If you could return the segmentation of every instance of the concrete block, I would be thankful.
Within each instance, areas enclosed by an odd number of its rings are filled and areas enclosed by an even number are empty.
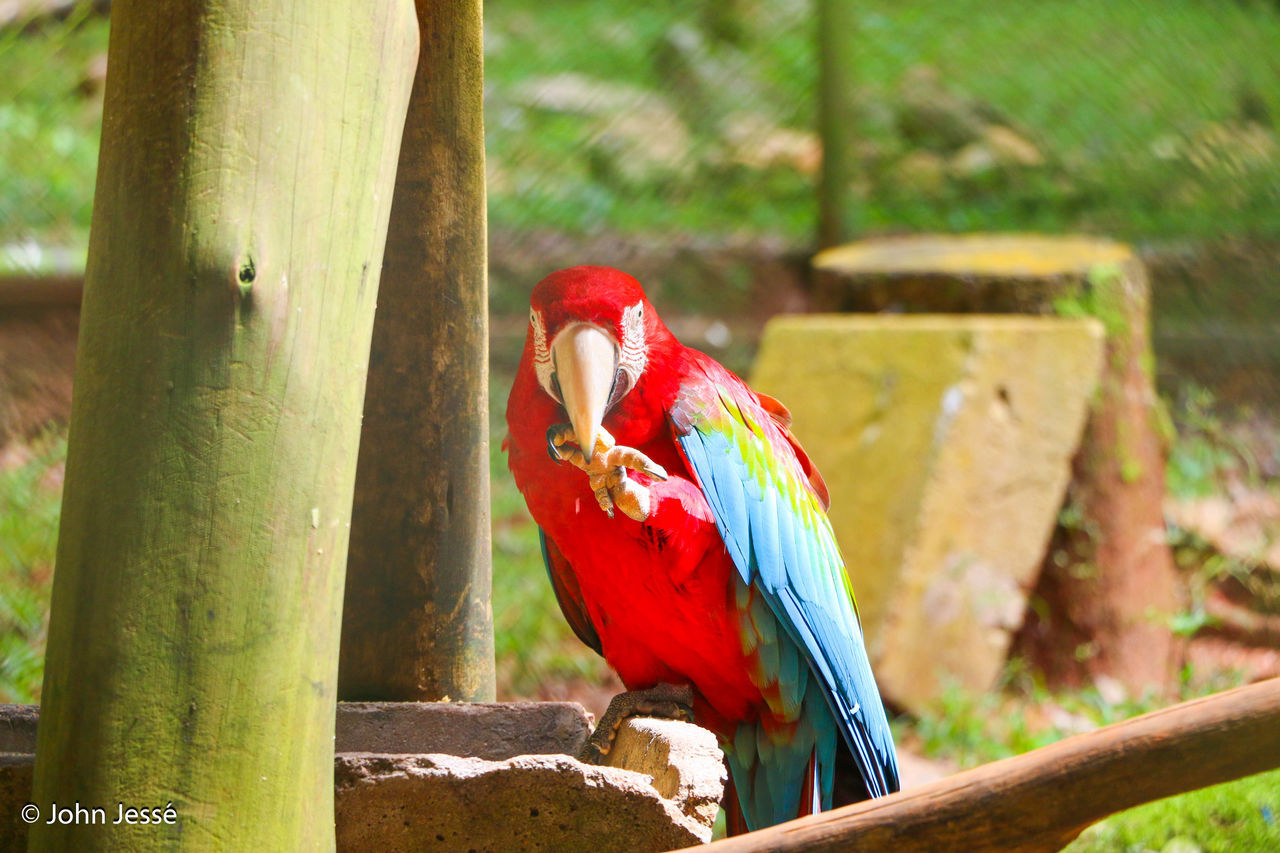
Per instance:
[[[570,702],[460,703],[392,702],[339,702],[336,721],[336,752],[409,753],[436,753],[501,760],[520,755],[557,753],[575,755],[580,751],[591,731],[590,721],[581,704]]]
[[[766,329],[753,374],[753,388],[779,398],[794,414],[793,430],[827,480],[832,498],[830,517],[847,563],[880,687],[891,701],[917,712],[938,697],[949,679],[977,692],[995,686],[1014,630],[1018,627],[1068,483],[1070,459],[1080,439],[1089,400],[1101,366],[1103,327],[1095,320],[1013,316],[821,315],[777,318]]]

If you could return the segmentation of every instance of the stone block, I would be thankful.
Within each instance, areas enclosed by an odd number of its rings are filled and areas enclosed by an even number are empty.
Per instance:
[[[827,480],[832,498],[830,515],[856,594],[870,653],[882,691],[893,702],[917,712],[934,700],[950,679],[975,692],[994,687],[1054,526],[1101,363],[1103,328],[1095,320],[1013,316],[821,315],[777,318],[766,329],[753,374],[753,388],[779,398],[794,414],[793,430]]]
[[[399,702],[338,702],[335,747],[337,752],[408,753],[436,753],[501,760],[520,755],[557,753],[575,755],[582,749],[591,730],[589,718],[581,705],[573,702],[456,703]]]
[[[641,773],[651,779],[651,784],[661,797],[678,805],[683,813],[700,827],[710,828],[717,817],[727,776],[722,753],[712,732],[694,725],[673,720],[653,718],[632,718],[625,721],[605,759],[606,765]]]
[[[398,755],[346,753],[337,755],[335,803],[338,851],[555,851],[591,853],[671,850],[709,841],[723,784],[723,766],[712,735],[689,724],[665,721],[629,720],[619,734],[622,752],[613,761],[642,769],[587,765],[565,755],[525,755],[499,761],[441,755]]]
[[[688,723],[652,719],[628,719],[620,730],[607,767],[588,766],[562,753],[580,750],[589,731],[587,715],[577,703],[468,704],[458,703],[339,703],[335,787],[336,844],[339,851],[458,850],[493,851],[663,851],[709,841],[723,791],[724,767],[713,734]],[[38,707],[3,705],[0,714],[0,851],[25,850],[28,827],[19,817],[22,806],[30,802]],[[447,746],[464,755],[414,753]]]

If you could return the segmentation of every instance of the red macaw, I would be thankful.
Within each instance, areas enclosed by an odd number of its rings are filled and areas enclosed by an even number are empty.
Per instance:
[[[826,514],[826,487],[788,428],[789,416],[779,402],[750,390],[743,381],[705,354],[681,345],[658,317],[635,278],[608,267],[575,267],[548,275],[533,291],[528,336],[507,408],[509,466],[542,535],[545,561],[561,608],[579,638],[604,656],[630,690],[688,684],[695,720],[715,732],[726,755],[731,785],[725,799],[731,830],[757,829],[833,806],[836,763],[851,756],[857,782],[850,800],[884,795],[899,789],[896,757],[885,712],[870,669],[850,587]]]

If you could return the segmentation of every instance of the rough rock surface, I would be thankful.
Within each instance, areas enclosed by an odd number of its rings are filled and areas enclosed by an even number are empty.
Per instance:
[[[722,755],[712,732],[694,725],[672,720],[652,718],[631,718],[621,727],[605,762],[609,766],[638,772],[651,778],[653,786],[661,797],[673,802],[699,827],[707,827],[707,833],[717,817],[727,777]]]
[[[616,763],[636,766],[648,772],[583,764],[565,755],[525,755],[498,761],[442,755],[398,755],[347,753],[337,755],[335,802],[338,850],[543,851],[602,853],[609,851],[662,851],[708,842],[722,790],[723,766],[712,735],[686,723],[634,719],[625,723],[611,757]]]
[[[577,703],[448,704],[414,703],[339,703],[339,748],[361,746],[384,752],[340,751],[335,760],[335,817],[339,851],[592,851],[661,851],[708,842],[723,791],[724,767],[711,733],[687,723],[652,719],[629,719],[620,730],[607,767],[586,765],[564,754],[520,754],[539,749],[561,753],[580,749],[588,731],[587,717]],[[5,705],[0,710],[0,851],[26,849],[27,825],[19,818],[21,807],[30,801],[38,707]],[[431,744],[495,756],[501,760],[438,754],[408,754]]]
[[[949,679],[977,692],[994,687],[1059,510],[1100,363],[1103,328],[1094,320],[1004,316],[915,316],[820,316],[780,318],[767,327],[753,375],[753,388],[780,398],[794,413],[793,430],[826,478],[832,497],[830,516],[849,569],[879,683],[886,696],[910,710],[921,710],[937,697]]]

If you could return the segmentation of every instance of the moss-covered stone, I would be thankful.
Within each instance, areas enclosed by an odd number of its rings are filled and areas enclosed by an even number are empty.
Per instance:
[[[1096,320],[1005,316],[820,316],[778,318],[767,326],[753,376],[753,387],[780,398],[794,413],[794,431],[822,472],[832,492],[831,516],[858,599],[869,648],[884,694],[905,707],[919,709],[937,696],[949,678],[977,691],[993,687],[1004,661],[1011,634],[1018,626],[1069,478],[1069,461],[1078,441],[1101,360],[1103,328]]]

